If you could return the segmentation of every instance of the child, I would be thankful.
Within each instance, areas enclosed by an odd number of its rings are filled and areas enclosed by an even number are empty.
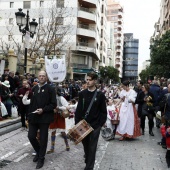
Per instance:
[[[166,144],[167,148],[166,157],[165,155],[166,159],[166,160],[168,168],[170,168],[170,120],[168,121],[167,121],[166,125],[162,125],[161,128],[161,132],[162,136],[166,138]]]
[[[117,125],[113,125],[111,121],[112,120],[114,120],[116,115],[117,115],[116,112],[116,108],[114,104],[112,99],[108,99],[107,102],[107,117],[106,124],[107,128],[111,129],[111,133],[109,139],[114,139],[116,131],[116,129]]]
[[[69,105],[67,107],[68,111],[69,109],[70,114],[69,118],[66,118],[66,127],[67,133],[69,129],[70,129],[75,125],[74,116],[77,106],[78,102],[78,98],[75,98],[71,100]]]

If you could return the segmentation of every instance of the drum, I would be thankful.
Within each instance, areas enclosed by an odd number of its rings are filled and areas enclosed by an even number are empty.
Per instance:
[[[84,119],[82,120],[78,123],[71,129],[69,131],[67,135],[70,139],[71,140],[76,144],[80,143],[89,133],[93,131],[93,129]]]

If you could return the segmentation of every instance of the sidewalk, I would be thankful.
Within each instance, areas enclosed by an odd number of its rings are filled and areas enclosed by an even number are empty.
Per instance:
[[[8,133],[21,127],[21,118],[19,117],[17,118],[5,119],[1,121],[0,122],[0,136],[4,134]]]

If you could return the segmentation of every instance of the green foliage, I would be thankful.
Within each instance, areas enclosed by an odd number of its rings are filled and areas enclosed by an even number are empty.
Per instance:
[[[119,71],[113,67],[111,66],[108,66],[104,67],[100,67],[99,72],[100,70],[100,75],[102,79],[107,81],[109,79],[113,80],[115,82],[119,82],[120,81],[119,76]]]
[[[146,77],[148,77],[150,75],[156,75],[160,77],[164,76],[165,77],[169,78],[170,64],[170,31],[168,31],[159,39],[154,40],[153,45],[150,46],[151,54],[150,52],[151,63],[149,67],[144,70],[139,74],[141,78],[141,79],[146,81]]]

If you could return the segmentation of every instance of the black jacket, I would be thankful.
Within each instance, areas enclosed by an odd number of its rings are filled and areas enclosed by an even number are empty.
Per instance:
[[[95,129],[103,125],[106,121],[107,117],[106,101],[104,94],[100,91],[98,91],[97,94],[96,98],[93,104],[89,113],[89,114],[85,120]],[[76,124],[83,119],[93,97],[95,92],[90,92],[87,88],[79,93],[79,99],[77,108],[75,114],[75,124]]]
[[[29,106],[29,112],[28,119],[30,123],[50,123],[54,121],[54,111],[53,111],[56,106],[56,96],[55,89],[49,85],[47,84],[46,84],[40,88],[38,85],[34,86],[32,90],[33,94],[32,99],[31,97],[31,102]],[[40,115],[33,113],[31,112],[33,112],[39,108],[41,108],[43,109],[43,113]]]
[[[142,108],[143,104],[147,101],[144,101],[145,95],[145,94],[142,90],[141,94],[140,92],[136,101],[138,104],[138,116],[141,117],[142,113]],[[148,96],[151,96],[152,98],[151,102],[153,103],[154,99],[154,95],[150,92],[148,92]]]

